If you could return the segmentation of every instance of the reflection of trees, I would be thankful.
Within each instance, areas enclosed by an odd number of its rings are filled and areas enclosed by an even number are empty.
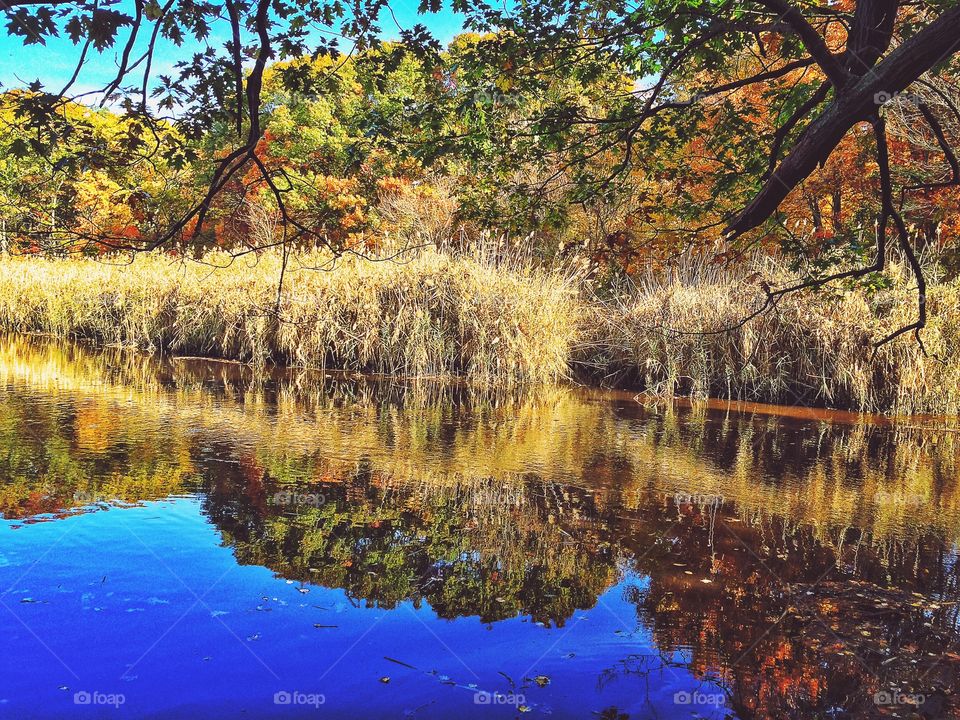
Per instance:
[[[244,367],[176,362],[159,364],[129,353],[97,355],[75,347],[20,341],[0,346],[0,381],[20,390],[0,396],[0,513],[9,518],[68,512],[91,499],[145,500],[191,489],[202,491],[205,511],[241,562],[262,565],[287,578],[343,589],[354,601],[392,607],[401,601],[428,602],[441,617],[477,616],[486,623],[525,613],[540,622],[561,625],[617,582],[624,567],[647,577],[647,584],[624,591],[665,655],[679,648],[694,671],[722,675],[743,717],[816,717],[830,707],[869,716],[881,711],[870,698],[896,681],[904,693],[957,689],[958,567],[960,438],[950,432],[784,421],[765,414],[645,408],[633,400],[602,400],[565,391],[533,402],[511,399],[485,401],[465,394],[408,395],[393,388],[338,379],[321,388],[294,375],[252,379]],[[284,506],[271,501],[282,490],[315,497],[317,501]]]
[[[194,473],[188,450],[182,443],[182,437],[163,432],[161,428],[134,428],[117,421],[118,415],[100,403],[77,399],[52,405],[32,396],[22,396],[13,401],[0,399],[0,512],[6,518],[34,518],[43,514],[62,515],[78,507],[111,501],[135,501],[162,498],[182,490]],[[96,446],[96,453],[78,452],[83,445]]]
[[[660,648],[688,647],[690,666],[699,673],[717,672],[730,686],[735,705],[745,717],[825,717],[826,708],[836,708],[840,717],[867,716],[906,709],[876,706],[873,694],[892,689],[928,697],[929,717],[941,717],[938,702],[960,688],[958,644],[958,569],[956,552],[931,535],[893,551],[851,530],[842,548],[824,545],[809,526],[793,527],[779,520],[749,525],[721,515],[713,519],[713,541],[709,540],[710,513],[689,507],[671,535],[670,552],[643,557],[635,568],[650,577],[650,585],[637,602],[640,618],[651,627]],[[707,558],[698,564],[691,557]]]
[[[931,534],[893,548],[849,530],[843,548],[823,543],[810,526],[791,526],[779,519],[745,524],[731,506],[677,504],[670,496],[651,497],[630,511],[608,496],[603,511],[583,490],[527,476],[505,503],[501,486],[491,480],[462,481],[458,485],[406,482],[381,476],[364,467],[351,474],[321,483],[294,485],[293,494],[324,496],[320,506],[280,507],[268,502],[275,492],[292,487],[261,473],[259,484],[242,477],[214,482],[207,497],[207,509],[241,562],[265,565],[284,577],[345,589],[354,600],[391,607],[402,600],[427,601],[443,617],[476,616],[487,622],[525,613],[542,622],[561,625],[579,608],[588,608],[618,578],[621,565],[649,579],[643,588],[626,587],[627,598],[636,605],[638,622],[650,628],[658,647],[667,655],[678,649],[695,673],[722,677],[743,717],[816,717],[828,707],[868,715],[878,711],[872,695],[888,688],[939,697],[960,688],[958,645],[958,566],[948,547]]]
[[[389,608],[404,600],[427,601],[442,618],[476,614],[486,623],[523,613],[531,615],[537,622],[562,624],[576,609],[594,606],[597,596],[615,581],[614,556],[606,546],[570,551],[569,531],[548,521],[555,502],[528,484],[506,489],[492,480],[473,480],[454,485],[393,482],[364,467],[335,481],[294,486],[293,494],[303,504],[293,507],[274,504],[273,500],[292,487],[266,477],[255,489],[247,480],[241,481],[248,492],[239,494],[231,480],[220,474],[207,492],[205,508],[241,562],[264,565],[287,578],[345,589],[351,598]],[[603,521],[584,517],[580,523],[592,526]]]
[[[366,381],[295,371],[259,375],[240,365],[186,360],[164,361],[121,351],[97,352],[57,341],[16,338],[0,341],[0,382],[29,389],[48,406],[51,398],[74,410],[11,405],[0,412],[49,415],[65,426],[56,431],[84,458],[99,460],[127,452],[134,467],[156,447],[166,448],[167,459],[185,470],[205,445],[252,457],[275,477],[301,481],[351,469],[360,455],[368,458],[374,470],[395,477],[417,477],[442,482],[458,477],[509,478],[533,471],[545,479],[590,488],[599,504],[605,491],[630,489],[638,499],[651,492],[717,494],[734,501],[745,519],[770,514],[815,526],[825,542],[848,527],[861,528],[875,538],[911,535],[919,527],[933,528],[952,540],[960,540],[960,434],[950,428],[918,429],[891,425],[888,420],[850,425],[850,414],[813,411],[816,422],[782,419],[759,407],[737,414],[715,409],[647,408],[632,398],[559,390],[528,398],[476,396],[465,388]],[[307,471],[299,460],[308,454],[318,461]],[[22,420],[12,418],[5,428],[23,430]]]

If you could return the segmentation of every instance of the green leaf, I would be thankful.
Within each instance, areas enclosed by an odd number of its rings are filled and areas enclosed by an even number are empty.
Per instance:
[[[10,144],[10,151],[15,157],[24,158],[30,154],[30,148],[27,142],[21,138],[17,138]]]

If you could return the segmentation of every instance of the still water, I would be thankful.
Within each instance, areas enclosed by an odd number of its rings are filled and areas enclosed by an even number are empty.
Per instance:
[[[556,388],[529,398],[483,398],[461,388],[425,387],[288,370],[261,377],[236,364],[151,358],[36,338],[4,337],[0,347],[0,718],[716,718],[960,718],[960,586],[960,435],[954,422],[936,418],[889,419],[755,406],[663,406],[622,394]]]

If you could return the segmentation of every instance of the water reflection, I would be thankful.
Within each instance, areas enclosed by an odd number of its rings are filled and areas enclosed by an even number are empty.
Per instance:
[[[10,337],[0,342],[0,512],[16,527],[171,496],[194,497],[240,565],[266,567],[287,581],[341,590],[357,608],[430,607],[439,618],[471,617],[492,625],[522,616],[546,629],[569,628],[612,587],[632,616],[617,633],[648,632],[654,647],[600,659],[590,668],[599,687],[629,679],[648,689],[674,667],[694,678],[672,694],[667,718],[716,709],[695,704],[700,687],[724,694],[720,709],[740,717],[956,717],[960,677],[958,540],[960,536],[960,436],[952,424],[934,419],[852,421],[845,415],[783,418],[763,409],[649,407],[629,396],[560,389],[534,399],[473,397],[466,388],[406,387],[390,382],[291,372],[256,378],[240,365],[194,361],[156,361],[121,351],[97,352],[53,341]],[[665,716],[651,707],[633,708],[633,717]],[[553,707],[563,717],[583,717],[582,708]],[[605,716],[620,717],[624,708],[611,707]]]

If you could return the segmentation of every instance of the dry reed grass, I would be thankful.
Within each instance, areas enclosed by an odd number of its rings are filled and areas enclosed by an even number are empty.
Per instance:
[[[742,325],[741,321],[764,299],[756,281],[759,274],[776,286],[790,281],[787,273],[768,259],[758,258],[737,271],[692,262],[676,267],[669,276],[649,274],[606,299],[591,298],[582,277],[572,270],[539,266],[530,253],[489,240],[459,249],[423,249],[387,263],[346,256],[328,271],[330,257],[315,253],[290,260],[280,294],[281,256],[275,252],[233,260],[224,254],[209,254],[201,263],[178,261],[159,255],[138,256],[132,265],[116,266],[94,260],[0,259],[0,329],[87,338],[106,344],[162,349],[178,354],[224,357],[259,364],[274,361],[293,365],[411,376],[459,376],[484,387],[549,382],[571,374],[669,396],[718,397],[901,413],[958,413],[960,409],[960,282],[933,284],[926,298],[930,321],[923,334],[928,356],[908,336],[874,351],[872,342],[913,319],[916,300],[907,273],[894,263],[888,269],[888,288],[871,293],[858,289],[836,289],[786,295],[774,309]]]
[[[295,365],[414,376],[458,375],[482,384],[506,384],[557,380],[564,374],[579,315],[575,279],[571,274],[537,267],[524,258],[507,259],[491,249],[472,257],[426,249],[404,256],[403,261],[377,262],[350,256],[339,259],[333,270],[316,270],[317,266],[332,267],[328,256],[313,254],[290,259],[284,276],[283,291],[278,293],[282,261],[278,252],[231,260],[226,254],[210,254],[201,263],[176,261],[162,255],[138,255],[130,265],[113,265],[91,259],[3,258],[0,262],[0,327],[8,330],[42,332],[59,336],[88,338],[107,344],[166,350],[175,353],[229,358],[259,364],[274,360]]]
[[[773,262],[758,260],[738,273],[702,267],[682,270],[668,278],[644,277],[614,299],[594,306],[594,320],[584,325],[590,329],[574,360],[608,382],[638,386],[656,394],[724,397],[799,405],[821,405],[871,411],[911,413],[930,412],[956,414],[960,408],[960,365],[955,361],[960,347],[960,282],[934,284],[928,292],[927,305],[930,320],[922,335],[928,354],[924,354],[910,335],[875,349],[874,342],[915,319],[917,297],[905,271],[896,264],[887,269],[888,288],[870,293],[862,289],[810,291],[785,295],[775,308],[746,323],[741,322],[765,301],[755,275],[765,276],[775,288],[793,280]]]

